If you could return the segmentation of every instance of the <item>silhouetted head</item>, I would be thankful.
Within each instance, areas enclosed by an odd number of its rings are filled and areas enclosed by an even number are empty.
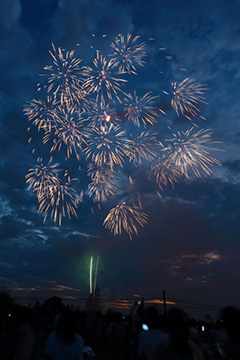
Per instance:
[[[189,336],[188,319],[188,315],[183,311],[177,308],[174,308],[169,311],[167,320],[169,333],[169,337],[172,349],[177,356],[185,357],[190,359],[194,358],[188,341]]]
[[[228,306],[221,311],[221,318],[223,322],[223,325],[226,331],[232,340],[239,344],[240,344],[240,309],[236,307],[232,306]]]
[[[63,343],[69,347],[74,340],[76,326],[74,314],[75,313],[69,312],[67,312],[60,315],[56,324],[55,332],[58,339]]]
[[[147,322],[150,329],[158,328],[159,326],[160,318],[159,314],[157,310],[154,306],[151,306],[147,308],[146,312],[147,318]]]
[[[185,335],[186,331],[188,334],[188,317],[187,313],[182,310],[177,308],[174,308],[170,310],[168,314],[168,325],[169,331],[170,333],[178,331],[184,332]]]

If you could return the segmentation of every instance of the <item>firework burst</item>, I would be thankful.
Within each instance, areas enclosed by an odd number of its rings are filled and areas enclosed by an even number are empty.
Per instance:
[[[38,196],[43,190],[49,186],[55,185],[59,184],[59,181],[58,174],[63,170],[59,169],[60,164],[58,163],[52,163],[53,159],[52,156],[46,166],[43,162],[43,159],[39,157],[37,160],[37,164],[35,168],[28,169],[28,173],[25,178],[26,178],[26,182],[29,186],[28,189],[32,189],[37,192]]]
[[[94,164],[90,164],[89,166],[88,175],[91,176],[91,181],[88,187],[89,191],[89,195],[90,199],[92,197],[94,202],[107,202],[109,197],[110,196],[115,195],[113,194],[117,191],[116,184],[116,178],[114,173],[109,167],[103,166],[97,166]]]
[[[136,126],[140,127],[141,123],[145,126],[148,124],[152,125],[156,123],[157,123],[156,116],[157,118],[157,113],[154,104],[157,98],[156,96],[152,96],[150,92],[146,93],[143,97],[139,97],[137,96],[135,90],[133,95],[129,94],[127,96],[124,100],[125,102],[124,113],[125,111],[125,117],[133,122]]]
[[[87,94],[85,90],[83,90],[83,89],[79,82],[73,82],[71,87],[67,87],[63,90],[61,98],[61,105],[70,108],[74,107],[78,112],[80,110],[81,114],[89,111],[91,102],[87,96]]]
[[[113,168],[114,165],[120,165],[124,162],[124,158],[129,145],[129,141],[126,137],[126,132],[121,130],[120,126],[113,126],[113,123],[108,126],[102,126],[93,128],[89,137],[88,146],[83,150],[86,152],[87,158],[91,158],[94,163],[98,166],[103,166],[101,165],[106,164]]]
[[[179,131],[175,134],[173,134],[173,138],[166,140],[168,142],[168,146],[164,147],[162,150],[166,152],[166,156],[170,162],[174,164],[180,170],[182,174],[188,177],[188,172],[190,168],[192,170],[196,177],[200,177],[202,173],[206,173],[210,177],[212,170],[209,168],[215,164],[221,165],[219,161],[210,155],[210,151],[214,150],[219,151],[219,149],[212,148],[213,144],[218,143],[212,141],[212,132],[208,129],[204,130],[204,129],[198,131],[194,133],[195,129],[193,127],[185,132]]]
[[[124,201],[121,205],[117,205],[115,208],[111,209],[109,213],[105,219],[103,223],[104,226],[116,235],[121,235],[123,228],[127,232],[131,240],[134,233],[138,236],[138,231],[137,226],[139,225],[142,227],[147,223],[148,217],[141,209],[141,208],[134,205],[129,207]]]
[[[191,117],[195,117],[200,111],[197,106],[199,102],[207,104],[203,95],[205,90],[208,90],[204,84],[199,84],[195,82],[195,79],[191,78],[187,78],[178,84],[175,82],[171,84],[174,90],[172,91],[173,95],[171,102],[171,106],[176,112],[179,117],[179,113],[182,113],[187,119],[192,120]]]
[[[118,68],[120,72],[132,73],[136,75],[136,65],[143,66],[145,63],[144,58],[147,55],[145,51],[146,47],[146,43],[142,42],[139,42],[140,36],[131,37],[133,36],[131,34],[127,34],[126,39],[122,34],[115,38],[115,42],[111,43],[111,47],[116,51],[111,55],[114,67],[115,66]]]
[[[156,138],[156,134],[152,134],[152,133],[148,131],[149,132],[142,132],[140,135],[133,138],[129,146],[129,152],[128,150],[127,154],[129,157],[130,162],[132,162],[136,167],[136,165],[141,166],[143,160],[149,161],[152,162],[157,155],[157,152],[158,146]]]
[[[48,92],[52,91],[55,95],[59,93],[61,94],[67,88],[71,89],[73,85],[74,86],[79,83],[80,79],[81,70],[80,66],[79,66],[82,60],[74,57],[75,50],[65,52],[59,47],[57,51],[53,43],[52,45],[53,51],[49,51],[50,54],[53,60],[53,65],[48,66],[48,65],[44,66],[44,70],[48,71],[49,75],[43,73],[42,76],[48,76]]]
[[[89,180],[84,190],[90,198],[92,214],[96,208],[100,209],[113,195],[123,197],[118,205],[110,210],[102,224],[116,236],[126,231],[131,239],[147,223],[148,217],[142,210],[141,194],[137,191],[147,189],[141,186],[141,180],[150,181],[160,197],[167,186],[172,187],[185,176],[190,177],[210,176],[214,165],[221,163],[214,157],[215,147],[211,131],[192,128],[187,131],[178,131],[166,140],[159,138],[164,134],[158,121],[160,113],[167,115],[168,110],[176,111],[176,115],[192,120],[199,114],[200,104],[205,103],[205,85],[188,76],[181,82],[173,82],[170,93],[166,93],[171,101],[171,105],[163,100],[160,107],[159,96],[154,96],[151,91],[144,90],[138,95],[133,89],[139,88],[140,82],[126,86],[127,80],[132,76],[137,75],[137,71],[146,63],[147,47],[140,36],[124,35],[119,34],[110,44],[111,48],[108,55],[103,56],[98,49],[92,62],[83,65],[73,50],[67,51],[52,44],[50,51],[50,65],[44,66],[45,82],[37,84],[38,91],[45,92],[44,100],[29,100],[24,107],[24,112],[30,123],[27,131],[31,130],[28,142],[33,145],[32,154],[36,151],[34,140],[39,144],[39,138],[42,137],[44,148],[57,156],[63,156],[66,164],[71,161],[70,167],[76,166]],[[71,179],[52,158],[46,164],[38,157],[36,166],[29,169],[25,179],[28,187],[38,198],[40,212],[52,219],[61,226],[63,218],[77,216],[77,208],[82,199],[82,195],[73,184],[78,179]],[[123,199],[127,191],[135,192],[137,201],[133,204],[126,204]],[[143,84],[143,88],[150,84],[150,79]],[[166,54],[165,59],[172,60],[172,57]]]
[[[126,79],[119,78],[120,72],[115,69],[112,59],[109,61],[104,57],[97,51],[97,55],[93,62],[93,67],[85,66],[83,68],[83,75],[84,79],[83,88],[89,93],[97,94],[96,95],[97,102],[100,96],[106,96],[110,99],[117,98],[120,103],[121,101],[118,95],[119,92],[123,92],[120,86],[126,82]]]
[[[62,218],[68,216],[69,220],[73,214],[76,218],[77,216],[76,210],[77,210],[79,202],[82,202],[82,196],[71,186],[73,181],[75,181],[78,179],[71,179],[66,172],[63,178],[59,183],[54,185],[49,185],[45,187],[38,197],[39,203],[39,212],[45,213],[45,217],[44,222],[49,212],[52,219],[61,226]]]
[[[167,159],[165,155],[159,157],[157,163],[153,165],[151,165],[151,170],[152,170],[156,180],[157,185],[158,185],[160,190],[163,191],[163,186],[166,186],[171,185],[174,190],[174,188],[175,183],[176,183],[181,179],[182,175],[178,168],[171,162]]]
[[[109,180],[114,179],[115,177],[115,172],[108,166],[104,164],[100,166],[99,166],[94,163],[90,163],[88,166],[88,176],[90,176],[92,180],[96,175],[97,175],[101,174]]]
[[[108,103],[106,103],[103,97],[101,97],[101,101],[95,103],[91,109],[91,110],[87,115],[89,123],[89,125],[93,127],[98,126],[103,126],[107,123],[111,123],[114,119],[114,122],[120,120],[117,114],[115,109],[111,107]]]
[[[56,126],[54,131],[47,131],[42,139],[44,144],[53,138],[53,144],[50,151],[52,152],[56,150],[60,151],[64,143],[67,150],[67,157],[70,158],[74,152],[76,157],[79,161],[80,157],[79,153],[82,149],[82,144],[86,142],[87,135],[84,126],[84,122],[81,118],[78,112],[76,112],[74,108],[68,109],[63,108],[60,113],[56,120]]]
[[[32,99],[29,103],[28,101],[26,105],[24,108],[24,112],[28,119],[30,121],[36,126],[38,127],[38,132],[42,127],[45,131],[50,130],[51,132],[52,127],[54,127],[55,122],[54,120],[57,115],[58,117],[59,105],[60,103],[54,98],[48,96],[46,101]]]

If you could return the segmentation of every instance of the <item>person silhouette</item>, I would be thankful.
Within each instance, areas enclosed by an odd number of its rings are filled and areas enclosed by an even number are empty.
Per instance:
[[[177,308],[174,308],[169,311],[167,319],[167,325],[169,338],[166,343],[161,343],[157,345],[150,360],[175,360],[179,359],[184,360],[184,359],[189,360],[203,360],[203,357],[198,347],[189,339],[188,316],[185,312]]]
[[[74,313],[69,311],[60,315],[57,320],[54,332],[50,333],[47,340],[44,352],[45,359],[50,360],[83,360],[83,340],[81,336],[76,333]]]

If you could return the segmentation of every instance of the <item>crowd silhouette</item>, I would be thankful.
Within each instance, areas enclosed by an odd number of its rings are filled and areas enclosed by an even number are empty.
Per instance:
[[[87,304],[85,309],[76,308],[72,305],[64,305],[61,298],[55,296],[46,300],[43,304],[37,303],[32,307],[20,305],[12,298],[8,292],[0,292],[0,360],[125,360],[212,360],[240,360],[240,309],[232,306],[222,309],[216,322],[210,321],[197,321],[193,319],[189,319],[187,313],[178,308],[173,308],[163,317],[154,306],[145,307],[143,303],[134,302],[126,317],[119,312],[109,309],[104,313],[99,309],[95,309]]]

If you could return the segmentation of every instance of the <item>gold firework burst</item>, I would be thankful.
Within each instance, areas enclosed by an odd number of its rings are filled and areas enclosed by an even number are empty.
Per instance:
[[[45,221],[49,212],[52,219],[61,226],[62,222],[62,218],[67,216],[70,220],[72,215],[77,217],[77,210],[79,202],[82,202],[82,196],[71,186],[73,181],[75,181],[78,179],[71,179],[66,172],[63,178],[59,183],[55,185],[49,185],[45,187],[38,197],[39,203],[39,212],[45,213]]]
[[[137,96],[135,90],[133,94],[134,95],[128,94],[127,96],[124,100],[124,107],[125,117],[126,117],[133,122],[136,126],[140,127],[141,123],[145,126],[148,124],[152,125],[156,123],[157,123],[157,113],[156,108],[154,104],[155,103],[157,98],[156,96],[152,96],[150,92],[146,93],[144,96],[140,97],[138,95]]]
[[[158,185],[160,190],[163,191],[163,186],[166,186],[171,185],[174,190],[174,188],[175,183],[176,183],[181,179],[182,175],[181,171],[176,166],[176,165],[169,160],[165,155],[159,157],[156,164],[152,164],[151,166],[151,170],[152,170],[156,180],[157,185]]]
[[[89,136],[88,145],[84,150],[86,154],[87,158],[91,158],[91,159],[97,166],[101,166],[104,164],[108,164],[112,169],[114,165],[122,165],[125,160],[124,160],[129,143],[129,141],[126,136],[126,132],[122,130],[117,124],[117,126],[111,125],[102,126],[91,129],[91,133]]]
[[[134,233],[138,236],[138,231],[137,226],[139,225],[142,227],[147,223],[148,217],[142,210],[141,208],[134,205],[129,207],[124,201],[121,205],[117,205],[115,208],[111,209],[109,213],[105,219],[103,223],[104,226],[116,235],[121,235],[123,228],[127,232],[131,240]]]
[[[60,103],[54,98],[49,96],[48,96],[46,100],[47,101],[33,99],[25,104],[24,108],[24,112],[28,119],[30,121],[36,126],[38,127],[38,131],[40,131],[40,129],[44,129],[45,131],[50,130],[54,127],[55,123],[55,117],[58,116],[59,108]]]
[[[129,149],[127,152],[130,162],[132,162],[136,167],[136,165],[140,166],[142,165],[142,161],[145,160],[150,162],[154,160],[158,153],[157,151],[159,146],[158,145],[156,138],[156,134],[152,134],[152,133],[148,131],[149,132],[141,132],[141,134],[137,136],[132,137],[132,139],[130,139]]]
[[[26,183],[29,185],[28,189],[32,189],[37,192],[38,196],[46,187],[59,184],[59,180],[58,175],[62,170],[59,168],[60,164],[58,163],[53,163],[53,159],[52,156],[46,166],[45,163],[44,165],[43,158],[39,157],[37,160],[37,164],[35,168],[29,168],[28,173],[25,178],[26,178]]]
[[[90,164],[89,167],[88,171],[88,175],[91,176],[91,181],[89,185],[88,186],[89,192],[89,196],[91,199],[92,197],[94,202],[107,202],[110,195],[112,197],[117,190],[116,185],[116,177],[114,173],[109,167],[105,166],[97,166],[94,164]]]
[[[136,66],[138,65],[143,66],[145,63],[144,59],[147,55],[145,50],[146,48],[146,43],[139,41],[140,36],[131,37],[133,36],[131,34],[127,34],[127,36],[119,35],[115,40],[110,46],[115,50],[111,57],[114,65],[118,68],[120,72],[137,74]]]
[[[114,68],[112,60],[108,60],[104,57],[97,51],[97,55],[93,62],[93,67],[87,66],[83,66],[83,75],[84,79],[83,88],[89,93],[96,94],[96,99],[98,102],[99,97],[103,96],[103,97],[107,96],[109,100],[110,99],[117,98],[120,103],[121,101],[118,95],[122,91],[121,86],[127,81],[119,76],[121,73]]]
[[[191,117],[195,117],[200,111],[197,105],[200,102],[206,104],[206,100],[203,95],[205,90],[207,90],[206,85],[196,83],[194,78],[187,78],[178,84],[175,82],[171,84],[173,87],[173,97],[171,101],[171,106],[176,112],[179,117],[179,113],[182,113],[187,119],[192,120]]]
[[[192,170],[196,177],[201,177],[202,173],[204,173],[210,176],[212,171],[210,168],[216,164],[220,165],[220,161],[210,155],[210,151],[219,151],[219,149],[213,148],[212,145],[218,143],[212,140],[212,132],[208,129],[202,129],[198,131],[193,127],[189,130],[185,131],[179,131],[175,134],[173,134],[173,138],[166,140],[169,144],[161,150],[166,151],[166,156],[170,162],[174,163],[176,167],[180,170],[182,174],[188,177],[189,169]]]
[[[55,95],[60,93],[60,96],[62,96],[62,92],[67,88],[71,88],[72,86],[76,86],[79,82],[81,78],[81,71],[80,64],[82,60],[74,57],[75,50],[65,52],[61,47],[56,48],[52,42],[53,51],[49,51],[50,54],[53,60],[53,64],[49,66],[48,65],[44,66],[44,70],[46,70],[49,74],[41,74],[41,76],[48,76],[48,92],[53,92]]]
[[[80,153],[82,150],[82,146],[84,142],[86,145],[86,140],[88,136],[85,127],[85,123],[82,119],[80,114],[75,111],[74,107],[72,108],[61,108],[61,111],[55,122],[55,127],[54,131],[47,131],[43,138],[43,143],[45,144],[53,138],[53,144],[50,151],[52,152],[56,150],[60,151],[64,143],[66,147],[67,153],[67,157],[70,158],[74,154],[79,161],[80,157]]]

